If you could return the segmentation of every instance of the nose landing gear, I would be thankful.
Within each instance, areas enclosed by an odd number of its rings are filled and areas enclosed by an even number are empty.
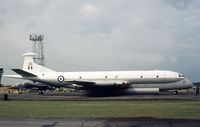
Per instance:
[[[175,90],[174,93],[176,95],[179,93],[178,90]]]

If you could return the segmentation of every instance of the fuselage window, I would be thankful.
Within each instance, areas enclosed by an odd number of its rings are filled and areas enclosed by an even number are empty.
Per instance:
[[[143,78],[142,74],[140,77]]]
[[[108,76],[105,76],[106,79]]]
[[[159,78],[159,75],[155,76],[158,78]]]
[[[81,79],[83,77],[80,76],[79,78]]]

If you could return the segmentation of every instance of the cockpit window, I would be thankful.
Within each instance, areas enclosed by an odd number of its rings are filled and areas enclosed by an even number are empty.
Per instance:
[[[177,75],[180,77],[184,77],[184,75],[180,74]]]

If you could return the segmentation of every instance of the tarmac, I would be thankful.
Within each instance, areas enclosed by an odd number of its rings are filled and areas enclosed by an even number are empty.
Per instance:
[[[73,119],[53,118],[40,119],[34,118],[23,118],[19,119],[5,118],[6,119],[0,118],[0,126],[3,127],[199,127],[200,123],[200,120],[182,119],[169,119],[149,118],[124,118],[106,119]]]
[[[114,101],[112,100],[118,101],[131,100],[129,101],[146,100],[200,100],[200,97],[194,95],[196,94],[192,93],[180,93],[176,95],[175,95],[172,93],[167,92],[165,93],[158,94],[140,95],[127,95],[119,96],[115,96],[91,97],[85,96],[81,93],[47,93],[42,95],[36,94],[38,93],[26,94],[8,94],[8,98],[6,98],[10,101]],[[4,99],[4,95],[2,93],[1,98],[2,101]]]
[[[135,117],[137,118],[117,118],[95,119],[77,119],[55,118],[0,118],[0,127],[199,127],[200,125],[200,119],[174,119],[152,118],[146,118],[144,117],[140,118]],[[132,95],[120,96],[98,97],[90,97],[84,96],[80,93],[60,94],[52,93],[48,93],[43,95],[33,94],[8,94],[8,101],[63,101],[103,101],[109,101],[113,100],[117,101],[128,100],[132,101],[149,100],[183,100],[188,101],[193,100],[200,101],[200,97],[194,95],[194,93],[180,93],[177,95],[172,94],[174,93],[166,93],[151,95]],[[3,98],[3,95],[1,95],[1,98]]]

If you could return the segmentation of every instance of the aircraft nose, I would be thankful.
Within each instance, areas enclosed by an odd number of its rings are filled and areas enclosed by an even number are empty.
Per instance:
[[[193,85],[192,81],[186,78],[185,79],[185,83],[189,88],[193,87]]]

